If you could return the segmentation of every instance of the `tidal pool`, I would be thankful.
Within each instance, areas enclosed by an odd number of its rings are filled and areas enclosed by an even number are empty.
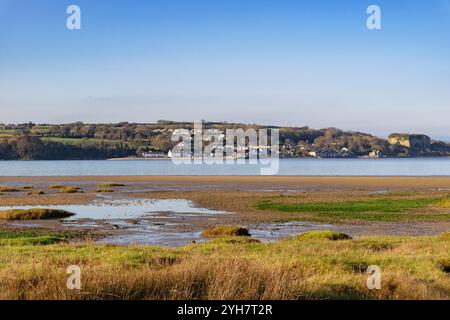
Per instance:
[[[194,242],[203,242],[200,225],[207,221],[211,224],[224,224],[219,217],[220,214],[226,214],[231,212],[213,210],[197,207],[191,200],[181,199],[113,199],[102,197],[88,204],[78,205],[22,206],[1,206],[0,210],[42,208],[66,210],[75,214],[74,216],[61,220],[61,226],[68,228],[99,229],[111,230],[111,234],[97,242],[122,245],[136,244],[145,245],[179,246]],[[277,240],[311,230],[328,229],[331,225],[312,224],[304,222],[289,222],[285,223],[272,223],[253,225],[248,226],[252,237],[264,242]],[[28,222],[11,222],[7,224],[34,227],[40,226],[38,220]]]
[[[88,204],[78,205],[60,205],[38,206],[1,206],[0,210],[41,208],[65,210],[76,215],[64,220],[91,219],[124,219],[141,218],[164,212],[175,214],[189,215],[219,214],[228,213],[224,211],[219,211],[196,207],[191,200],[179,199],[164,199],[160,200],[152,199],[113,200],[103,199],[101,200],[96,200]]]

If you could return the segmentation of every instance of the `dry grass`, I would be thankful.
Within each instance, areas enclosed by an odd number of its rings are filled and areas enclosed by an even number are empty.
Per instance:
[[[42,190],[35,190],[28,192],[27,195],[43,195],[46,193]]]
[[[24,210],[18,209],[13,209],[9,210],[0,211],[0,220],[6,221],[27,220],[53,219],[64,218],[72,216],[73,214],[63,210],[45,209],[28,209]]]
[[[269,244],[216,239],[208,243],[192,245],[180,248],[128,247],[86,244],[69,244],[0,246],[0,299],[7,299],[450,299],[450,278],[446,270],[450,256],[450,242],[442,237],[372,237],[341,241],[331,241],[325,238],[317,239],[291,239]],[[368,290],[366,286],[367,276],[364,272],[368,265],[379,265],[382,272],[381,290]],[[66,289],[66,268],[73,264],[80,265],[82,286],[80,291]],[[247,237],[234,237],[238,239],[251,239]]]

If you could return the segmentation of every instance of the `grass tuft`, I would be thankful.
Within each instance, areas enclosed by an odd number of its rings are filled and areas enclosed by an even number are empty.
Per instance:
[[[46,193],[42,190],[33,190],[35,191],[31,191],[26,194],[28,195],[42,195]]]
[[[237,236],[250,236],[249,230],[248,229],[236,226],[216,226],[216,227],[209,229],[203,231],[202,236],[206,238],[222,237]]]
[[[51,189],[59,189],[67,187],[65,185],[57,184],[51,184],[53,185],[49,185],[48,188]]]
[[[309,231],[311,232],[306,232],[301,234],[296,237],[296,239],[301,240],[317,240],[321,239],[328,240],[336,241],[341,240],[348,240],[352,239],[352,237],[348,235],[342,233],[331,231]]]
[[[6,221],[27,220],[53,219],[66,218],[74,215],[74,214],[63,210],[47,209],[12,209],[8,210],[0,211],[0,220]]]

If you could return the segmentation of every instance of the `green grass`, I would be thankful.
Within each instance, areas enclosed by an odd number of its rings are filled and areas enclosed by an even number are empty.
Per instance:
[[[6,245],[11,246],[44,245],[48,245],[57,243],[65,240],[65,238],[61,236],[57,235],[45,235],[34,232],[22,232],[4,231],[0,231],[0,246],[4,246]]]
[[[292,203],[277,202],[270,200],[264,200],[257,203],[257,209],[275,211],[289,213],[297,213],[312,214],[312,217],[319,220],[334,219],[349,219],[373,221],[391,221],[414,220],[446,220],[450,219],[450,214],[444,213],[412,213],[411,210],[424,208],[430,205],[437,205],[443,198],[390,199],[388,198],[375,198],[372,200],[354,200],[350,201],[318,202]],[[290,217],[285,220],[295,220],[295,217]]]
[[[312,240],[323,239],[335,241],[340,240],[349,240],[353,238],[343,233],[342,233],[331,231],[310,231],[312,232],[307,232],[303,233],[296,237],[296,239],[301,240]]]
[[[57,184],[51,184],[53,185],[49,185],[48,188],[51,189],[59,189],[67,187],[65,185]]]
[[[35,237],[14,238],[12,239],[0,239],[0,246],[24,246],[47,245],[54,244],[59,242],[66,241],[63,239],[58,237],[50,236],[37,236]]]
[[[84,143],[96,145],[104,143],[108,144],[112,144],[116,145],[122,143],[126,143],[119,140],[110,140],[91,138],[85,138],[81,139],[77,138],[68,138],[48,137],[42,137],[41,140],[48,142],[56,142],[64,144],[77,145],[86,144]]]
[[[11,193],[12,192],[20,192],[21,190],[17,188],[6,186],[0,186],[0,192],[7,192]]]
[[[54,219],[59,219],[69,217],[75,214],[63,210],[47,209],[39,209],[16,209],[6,210],[0,211],[0,220],[6,221],[27,220]]]

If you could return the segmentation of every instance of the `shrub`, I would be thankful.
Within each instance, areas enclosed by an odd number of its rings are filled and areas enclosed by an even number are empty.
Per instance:
[[[0,192],[20,192],[21,190],[16,188],[5,186],[0,186]]]
[[[67,186],[62,188],[58,191],[61,193],[81,193],[84,191],[81,191],[79,187],[69,186]]]

